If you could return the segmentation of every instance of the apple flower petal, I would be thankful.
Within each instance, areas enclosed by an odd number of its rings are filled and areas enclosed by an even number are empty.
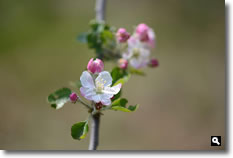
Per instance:
[[[89,72],[85,71],[84,71],[81,76],[80,79],[82,86],[86,88],[92,88],[93,89],[95,87],[93,79]]]
[[[105,71],[104,71],[100,73],[99,74],[95,81],[96,84],[101,84],[105,87],[106,86],[110,86],[112,83],[112,78],[109,72]]]

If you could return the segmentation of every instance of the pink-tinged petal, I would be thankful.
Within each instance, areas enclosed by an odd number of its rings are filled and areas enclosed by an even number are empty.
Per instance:
[[[139,60],[135,58],[132,58],[130,61],[130,65],[135,68],[137,69],[141,68],[141,64]]]
[[[102,104],[105,105],[110,105],[111,103],[111,98],[114,96],[112,94],[108,94],[104,93],[100,95],[101,101]]]
[[[90,89],[82,87],[81,86],[80,91],[82,96],[89,100],[92,100],[92,97],[97,94],[96,93],[94,90],[95,89]]]
[[[89,72],[85,71],[84,71],[81,76],[80,79],[82,86],[86,88],[89,88],[93,89],[95,87],[93,79]]]
[[[155,48],[155,40],[150,40],[149,39],[148,44],[151,48]]]
[[[131,36],[128,40],[128,46],[131,47],[135,47],[135,45],[137,45],[139,41],[137,37],[138,36],[133,35],[135,36]]]
[[[150,52],[149,49],[141,48],[140,51],[140,58],[146,58],[150,56]]]
[[[143,68],[143,67],[147,66],[148,62],[149,62],[149,58],[132,58],[130,61],[131,66],[137,69]]]
[[[155,34],[153,30],[153,29],[150,28],[148,32],[148,35],[151,40],[154,40],[155,38]]]
[[[111,99],[103,99],[105,100],[101,100],[101,102],[102,104],[107,106],[111,105]]]
[[[153,30],[154,29],[149,29],[148,33],[149,41],[147,42],[150,47],[154,48],[155,46],[155,37],[156,39],[155,34]]]
[[[95,83],[99,83],[104,85],[104,88],[106,86],[110,86],[112,83],[112,78],[109,72],[105,71],[104,71],[100,73],[99,74],[97,78],[96,77]]]
[[[132,51],[128,51],[124,53],[123,52],[122,58],[123,56],[123,59],[127,60],[131,58],[133,54],[133,52]]]

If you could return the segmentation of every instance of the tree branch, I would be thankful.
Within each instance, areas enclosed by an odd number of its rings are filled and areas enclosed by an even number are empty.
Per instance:
[[[100,117],[100,113],[95,113],[97,114],[91,114],[92,121],[90,137],[89,150],[96,150],[99,143],[99,133]],[[105,10],[106,0],[96,0],[96,9],[95,7],[96,14],[96,18],[97,22],[103,22],[105,18]],[[95,106],[95,104],[93,104],[91,105]]]
[[[105,17],[105,12],[106,0],[96,0],[96,9],[95,7],[96,15],[96,19],[99,23],[100,22],[104,21]]]
[[[99,143],[99,133],[100,117],[100,113],[95,113],[97,114],[91,115],[92,120],[91,129],[90,137],[89,150],[96,150]]]

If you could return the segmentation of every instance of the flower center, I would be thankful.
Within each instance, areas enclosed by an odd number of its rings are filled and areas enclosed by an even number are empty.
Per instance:
[[[96,81],[96,92],[98,93],[102,93],[103,88],[104,90],[104,84],[107,82],[102,78],[101,77],[100,81]]]
[[[133,51],[133,56],[134,58],[138,58],[140,55],[140,50],[138,48],[134,48]]]

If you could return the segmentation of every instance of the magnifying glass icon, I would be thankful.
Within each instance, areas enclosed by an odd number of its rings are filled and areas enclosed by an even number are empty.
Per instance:
[[[213,137],[212,140],[212,142],[218,144],[216,145],[220,145],[220,144],[217,137]]]

